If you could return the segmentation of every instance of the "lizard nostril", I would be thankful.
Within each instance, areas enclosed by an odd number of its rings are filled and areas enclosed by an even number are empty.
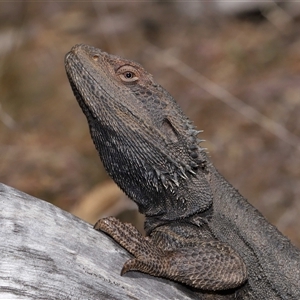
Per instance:
[[[92,58],[94,61],[98,61],[99,59],[99,55],[98,54],[94,54],[92,57]]]

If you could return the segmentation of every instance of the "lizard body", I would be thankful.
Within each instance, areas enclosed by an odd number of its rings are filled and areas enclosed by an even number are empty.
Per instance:
[[[178,281],[199,290],[199,299],[300,299],[300,252],[273,226],[266,221],[263,216],[240,195],[237,190],[224,179],[209,160],[197,137],[198,132],[181,110],[170,94],[154,81],[151,75],[135,62],[105,53],[98,49],[87,45],[75,45],[66,56],[65,63],[67,74],[75,96],[87,119],[94,144],[108,173],[126,194],[137,203],[139,209],[146,217],[145,225],[146,237],[142,236],[132,225],[122,223],[112,217],[99,220],[95,225],[95,229],[104,231],[135,257],[123,265],[122,274],[134,270]]]

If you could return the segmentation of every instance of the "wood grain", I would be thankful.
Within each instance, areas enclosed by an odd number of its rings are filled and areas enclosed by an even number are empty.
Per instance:
[[[104,234],[96,231],[88,224],[74,216],[42,200],[38,199],[0,183],[0,234],[1,238],[0,249],[0,299],[130,299],[195,299],[196,294],[179,284],[166,280],[149,276],[141,273],[132,272],[120,277],[120,271],[125,261],[130,258],[129,254]]]

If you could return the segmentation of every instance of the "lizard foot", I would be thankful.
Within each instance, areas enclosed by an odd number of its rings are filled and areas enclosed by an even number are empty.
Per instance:
[[[247,277],[246,267],[243,261],[235,251],[227,244],[217,241],[206,241],[200,242],[198,246],[194,248],[185,247],[172,250],[165,250],[155,245],[153,241],[150,237],[143,237],[133,225],[127,223],[123,223],[113,217],[101,219],[94,225],[94,229],[103,231],[109,235],[118,243],[135,257],[127,261],[122,268],[121,275],[129,271],[138,271],[155,276],[168,278],[172,280],[178,281],[199,289],[215,291],[236,288],[246,281]]]

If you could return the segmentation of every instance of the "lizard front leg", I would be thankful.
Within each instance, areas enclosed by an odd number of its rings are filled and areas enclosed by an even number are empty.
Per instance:
[[[93,227],[108,234],[118,243],[134,256],[134,258],[126,262],[122,268],[121,275],[134,270],[149,274],[154,276],[163,277],[180,282],[199,289],[212,291],[232,289],[237,287],[246,281],[247,277],[246,267],[243,261],[237,253],[228,245],[215,240],[199,243],[199,246],[194,248],[179,248],[170,251],[161,249],[154,244],[150,237],[143,237],[132,224],[123,223],[113,217],[101,219]]]

